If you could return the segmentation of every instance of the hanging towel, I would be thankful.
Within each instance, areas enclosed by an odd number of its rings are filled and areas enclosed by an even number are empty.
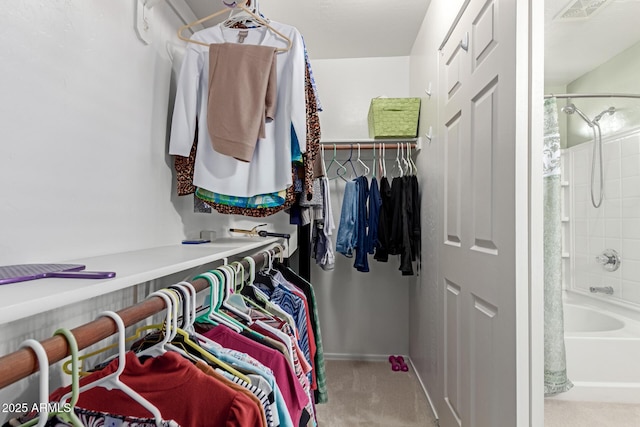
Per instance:
[[[276,83],[277,79],[276,62],[276,48],[267,46],[229,43],[211,44],[209,50],[209,84],[207,122],[213,149],[218,152],[246,162],[251,161],[257,140],[265,137],[265,120],[273,120],[276,109]]]

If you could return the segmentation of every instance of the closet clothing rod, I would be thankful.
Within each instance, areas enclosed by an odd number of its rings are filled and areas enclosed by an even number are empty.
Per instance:
[[[324,151],[331,150],[335,147],[336,150],[344,150],[357,149],[358,143],[349,143],[347,144],[343,143],[339,144],[327,143],[322,143],[326,147]],[[369,150],[374,148],[377,150],[381,145],[377,143],[359,143],[360,149]],[[397,144],[400,143],[404,144],[406,147],[406,142],[399,142],[397,143],[381,143],[384,148],[390,150],[394,150],[397,148]],[[411,142],[411,148],[416,150],[417,146],[415,142]]]
[[[640,94],[611,93],[570,93],[566,94],[548,94],[543,97],[546,99],[553,97],[558,98],[640,98]]]
[[[35,353],[29,348],[23,348],[0,358],[0,389],[5,387],[31,375],[39,370]],[[79,351],[105,339],[117,333],[118,329],[114,321],[107,317],[101,317],[71,330],[77,342]],[[133,325],[151,316],[161,312],[165,309],[165,303],[162,298],[155,296],[116,312],[122,319],[126,327]],[[48,360],[50,365],[62,360],[71,354],[67,341],[63,336],[56,335],[41,342],[47,354]],[[258,266],[264,263],[265,259],[263,254],[270,252],[276,255],[280,253],[284,254],[282,245],[251,256]],[[203,291],[211,286],[206,279],[198,279],[191,282],[197,292]],[[249,262],[245,260],[240,260],[247,272],[249,268]]]

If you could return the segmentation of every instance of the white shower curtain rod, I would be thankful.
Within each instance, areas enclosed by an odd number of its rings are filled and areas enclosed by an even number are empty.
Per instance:
[[[544,96],[545,99],[554,97],[559,98],[640,98],[640,94],[611,93],[569,93],[567,94],[548,94]]]

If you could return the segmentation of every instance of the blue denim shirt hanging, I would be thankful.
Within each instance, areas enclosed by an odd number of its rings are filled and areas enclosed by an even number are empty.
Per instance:
[[[358,233],[357,225],[358,209],[358,185],[356,181],[347,181],[344,194],[339,226],[336,241],[336,251],[348,257],[353,257],[353,251],[357,243]]]

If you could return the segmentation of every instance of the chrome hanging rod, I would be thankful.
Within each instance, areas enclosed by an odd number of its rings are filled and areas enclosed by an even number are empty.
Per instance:
[[[357,142],[349,143],[336,143],[322,142],[321,145],[325,146],[327,150],[335,149],[338,150],[348,150],[360,148],[360,149],[365,150],[378,149],[382,145],[384,148],[389,150],[396,149],[399,144],[411,144],[412,149],[420,150],[420,147],[415,138],[404,140],[399,140],[396,142],[390,142],[389,140],[365,142],[366,143],[355,143]]]
[[[566,94],[548,94],[544,96],[545,99],[554,97],[557,98],[640,98],[640,94],[614,93],[568,93]]]

